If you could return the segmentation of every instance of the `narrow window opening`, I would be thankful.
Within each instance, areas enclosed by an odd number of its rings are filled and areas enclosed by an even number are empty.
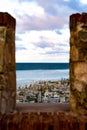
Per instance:
[[[16,97],[16,102],[19,103],[69,103],[70,83],[69,85],[69,63],[17,63],[16,66],[16,73],[17,77],[16,82],[17,82]],[[44,69],[40,69],[40,67],[42,68]],[[21,69],[21,70],[18,69],[22,68]]]

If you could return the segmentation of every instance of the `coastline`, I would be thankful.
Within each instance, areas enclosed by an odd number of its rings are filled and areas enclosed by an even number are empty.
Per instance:
[[[17,88],[20,86],[23,86],[27,84],[29,85],[30,84],[34,84],[35,82],[46,81],[56,81],[64,79],[68,79],[69,77],[69,69],[64,69],[62,70],[28,70],[16,71]]]
[[[70,88],[69,79],[60,79],[62,80],[50,81],[52,80],[47,80],[39,81],[28,84],[29,83],[24,84],[20,84],[20,86],[18,86],[16,94],[17,95],[16,98],[16,102],[18,103],[22,103],[20,102],[25,103],[25,102],[30,103],[68,103],[69,101],[69,96]]]

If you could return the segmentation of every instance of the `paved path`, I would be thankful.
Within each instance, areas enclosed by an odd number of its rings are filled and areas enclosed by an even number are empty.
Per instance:
[[[22,112],[26,112],[24,111],[29,112],[51,112],[64,111],[69,111],[70,109],[70,108],[69,104],[65,103],[32,103],[34,104],[28,103],[17,103],[16,106],[16,110]]]

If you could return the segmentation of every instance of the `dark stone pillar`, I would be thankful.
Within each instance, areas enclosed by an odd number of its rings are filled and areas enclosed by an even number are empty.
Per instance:
[[[15,29],[16,21],[12,16],[7,13],[2,13],[1,11],[0,16],[0,113],[3,114],[11,112],[13,112],[15,108],[16,98],[16,75],[15,66],[16,68],[15,63]]]

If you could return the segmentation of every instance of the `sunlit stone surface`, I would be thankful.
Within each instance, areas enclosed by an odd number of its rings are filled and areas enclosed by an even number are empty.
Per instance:
[[[83,114],[87,114],[87,13],[77,14],[79,13],[75,14],[74,14],[70,16],[70,100],[71,110],[76,113]]]

